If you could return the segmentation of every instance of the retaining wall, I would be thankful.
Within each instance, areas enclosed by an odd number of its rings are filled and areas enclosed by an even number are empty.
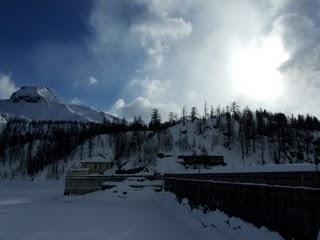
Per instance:
[[[84,194],[102,189],[102,183],[109,181],[121,181],[131,177],[144,177],[150,179],[163,179],[165,183],[165,189],[176,194],[178,199],[187,198],[192,206],[206,206],[211,209],[219,209],[231,216],[239,217],[258,226],[265,226],[272,230],[279,232],[287,239],[315,239],[320,228],[320,196],[319,179],[317,173],[311,172],[292,172],[288,173],[234,173],[212,174],[176,174],[161,176],[136,176],[128,175],[106,176],[100,175],[66,176],[64,195],[80,194]]]
[[[298,187],[275,186],[263,184],[251,184],[188,179],[167,177],[165,179],[165,190],[173,192],[180,199],[187,198],[192,206],[197,206],[201,205],[213,209],[219,209],[231,216],[238,217],[254,224],[259,227],[264,225],[270,229],[278,232],[287,239],[316,239],[320,226],[320,189],[312,188]]]
[[[260,172],[228,173],[212,173],[190,174],[167,174],[164,176],[177,178],[198,179],[206,180],[227,181],[231,182],[254,183],[261,183],[273,185],[292,186],[296,186],[313,187],[320,188],[320,172],[311,171],[309,172],[298,171],[294,172]]]
[[[122,181],[128,178],[133,177],[143,177],[149,179],[156,179],[152,176],[141,176],[119,175],[115,176],[93,175],[85,175],[81,176],[75,175],[67,175],[65,179],[65,186],[64,195],[79,195],[88,193],[100,190],[102,190],[102,185],[104,182],[113,181]]]

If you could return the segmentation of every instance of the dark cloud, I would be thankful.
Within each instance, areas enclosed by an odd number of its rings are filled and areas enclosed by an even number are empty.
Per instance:
[[[308,112],[319,115],[318,110],[320,106],[319,102],[320,86],[320,63],[320,16],[319,12],[320,6],[320,1],[289,1],[279,10],[278,17],[274,22],[274,29],[279,32],[286,48],[290,56],[289,60],[284,63],[280,68],[286,80],[287,101],[291,103],[291,110],[296,113],[300,112],[304,113]]]

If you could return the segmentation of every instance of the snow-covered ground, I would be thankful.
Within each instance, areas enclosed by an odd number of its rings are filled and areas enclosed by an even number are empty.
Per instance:
[[[179,151],[174,145],[173,151],[163,153],[170,155],[169,157],[161,158],[155,156],[154,165],[148,165],[149,173],[145,172],[137,174],[149,175],[150,173],[152,175],[155,171],[161,174],[184,173],[233,173],[256,172],[280,172],[303,171],[319,171],[320,167],[310,163],[275,164],[270,161],[263,165],[258,163],[259,162],[252,157],[243,161],[240,154],[237,149],[229,150],[222,146],[216,146],[215,151],[210,154],[215,155],[220,155],[224,156],[224,161],[228,164],[225,166],[217,166],[207,167],[201,166],[200,168],[191,166],[187,168],[181,164],[182,160],[178,158],[179,155],[183,155],[184,153]],[[70,156],[70,160],[66,162],[61,161],[61,165],[59,167],[67,170],[73,167],[76,168],[80,166],[80,161],[109,161],[114,159],[112,146],[110,136],[106,134],[99,135],[91,139],[92,145],[92,153],[89,155],[89,141],[86,141],[84,144],[77,147]],[[125,169],[130,169],[140,166],[135,164],[138,156],[134,155],[127,158],[126,163],[123,167]],[[106,175],[115,175],[117,168],[116,164],[114,168],[105,172]]]
[[[288,172],[301,171],[305,172],[314,171],[320,171],[320,166],[316,166],[315,164],[307,164],[309,163],[301,164],[270,164],[260,165],[256,164],[248,165],[237,165],[217,166],[204,168],[202,165],[200,168],[190,166],[187,170],[183,165],[178,162],[182,161],[176,157],[171,157],[166,159],[157,159],[157,171],[161,173],[240,173],[263,172]]]
[[[160,240],[181,239],[187,240],[202,239],[253,239],[281,239],[280,235],[269,231],[265,228],[258,228],[237,218],[230,218],[223,213],[218,211],[203,213],[203,209],[190,209],[187,200],[183,200],[182,204],[177,203],[174,194],[167,192],[155,192],[152,187],[138,188],[133,188],[128,185],[143,185],[141,181],[129,180],[115,184],[114,188],[81,196],[67,197],[63,196],[63,182],[36,182],[7,181],[0,183],[0,240],[15,240],[19,239],[30,240],[44,239],[48,240],[53,239],[109,239],[116,240],[121,239],[140,240],[147,239]],[[149,185],[155,183],[149,182],[143,182]]]

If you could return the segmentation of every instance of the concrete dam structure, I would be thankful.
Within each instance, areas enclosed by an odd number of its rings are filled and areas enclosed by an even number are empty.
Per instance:
[[[272,230],[279,232],[286,239],[316,239],[320,226],[320,189],[315,188],[297,187],[289,187],[276,185],[239,183],[205,180],[178,178],[165,178],[165,190],[175,193],[179,200],[187,198],[192,207],[203,206],[211,210],[218,209],[225,212],[230,216],[238,217],[252,223],[258,227],[265,226]]]
[[[187,198],[192,207],[203,206],[211,210],[218,209],[231,216],[239,217],[259,227],[264,225],[270,229],[278,232],[287,239],[316,239],[320,226],[320,199],[319,176],[316,172],[271,172],[269,173],[235,173],[203,174],[175,174],[156,176],[135,176],[131,175],[109,176],[100,175],[66,176],[65,195],[79,194],[83,194],[103,189],[103,183],[110,181],[121,181],[129,177],[144,177],[152,180],[159,179],[163,180],[164,188],[167,191],[173,192],[179,200]]]

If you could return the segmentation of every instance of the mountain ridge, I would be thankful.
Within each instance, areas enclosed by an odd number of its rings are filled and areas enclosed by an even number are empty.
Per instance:
[[[111,121],[116,119],[116,117],[103,111],[96,110],[88,106],[64,103],[57,98],[52,90],[46,87],[40,86],[23,86],[11,95],[9,99],[0,100],[0,114],[5,120],[16,119],[24,119],[38,121],[46,121],[50,120],[57,121],[68,121],[91,122],[96,122]]]

